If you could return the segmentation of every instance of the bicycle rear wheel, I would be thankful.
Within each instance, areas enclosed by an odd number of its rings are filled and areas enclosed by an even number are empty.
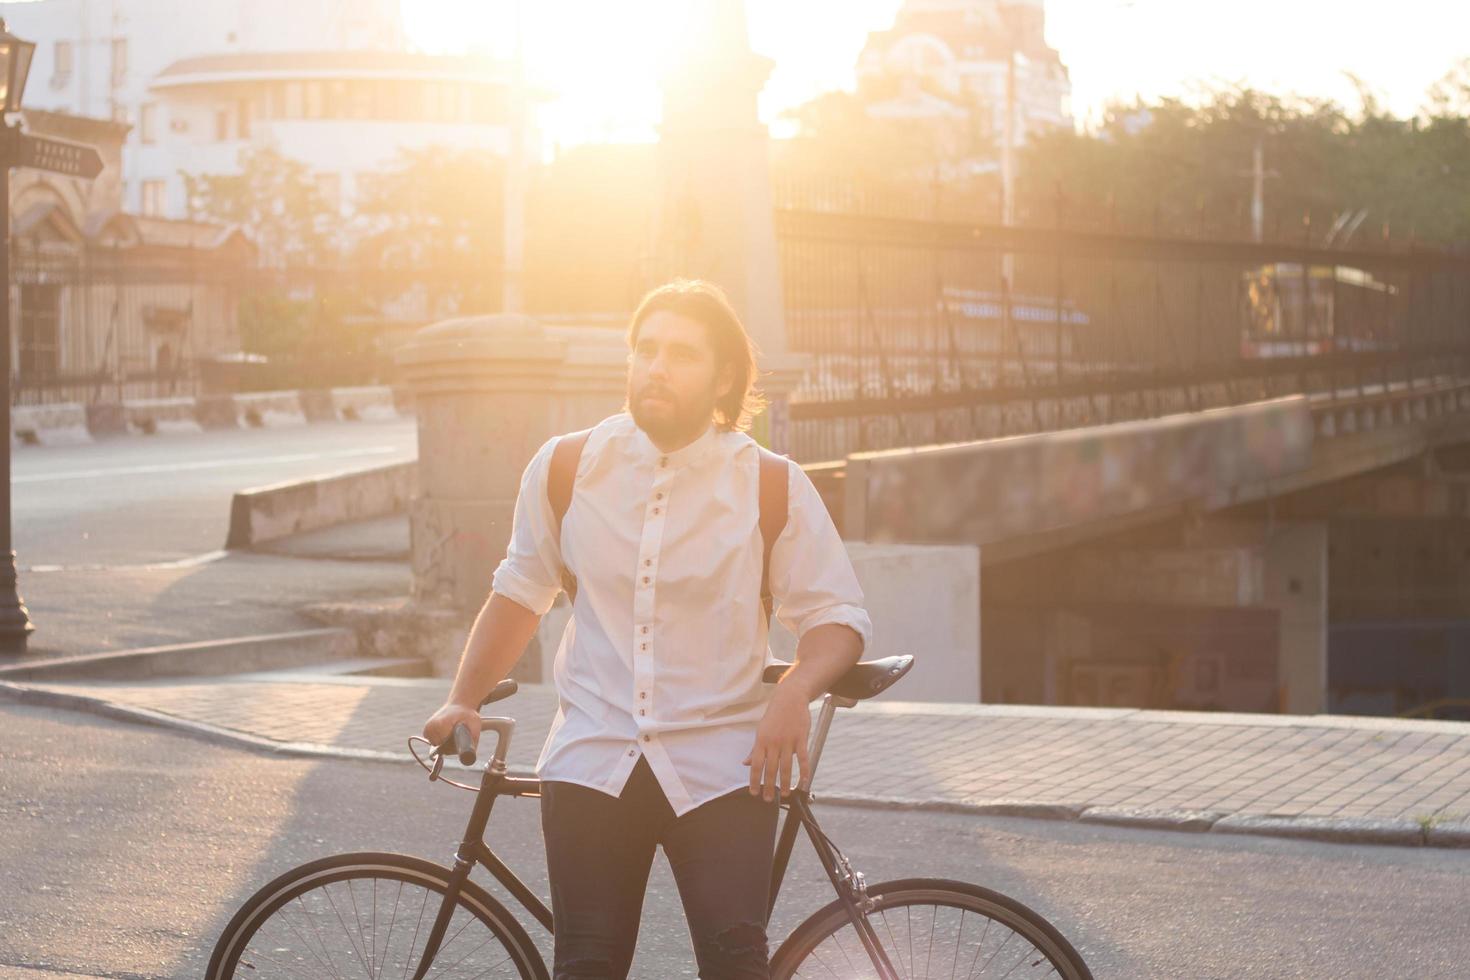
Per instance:
[[[989,978],[1091,980],[1091,974],[1081,956],[1051,923],[1019,902],[980,886],[942,879],[904,879],[870,886],[867,891],[875,906],[868,917],[888,957],[903,980],[927,980],[932,977],[957,978]],[[771,961],[774,980],[818,977],[863,980],[879,976],[841,904],[836,900],[804,921],[779,948]]]
[[[448,869],[418,858],[389,853],[351,853],[320,859],[284,873],[255,893],[228,922],[216,945],[206,974],[207,980],[309,978],[412,977],[447,888]],[[434,980],[509,978],[544,980],[548,974],[537,950],[518,921],[476,883],[465,881],[440,948],[426,977]]]

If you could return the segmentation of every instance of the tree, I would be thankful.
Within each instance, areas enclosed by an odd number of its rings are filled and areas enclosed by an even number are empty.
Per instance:
[[[191,216],[242,226],[257,244],[263,265],[318,264],[335,256],[340,239],[341,221],[337,208],[323,196],[313,175],[305,164],[268,147],[249,151],[244,157],[240,174],[182,174]]]
[[[436,295],[436,304],[447,312],[486,311],[500,309],[503,254],[503,159],[487,151],[452,150],[436,146],[418,151],[403,151],[395,168],[372,179],[358,203],[358,231],[354,257],[359,267],[387,273],[392,288],[412,282],[429,287]]]

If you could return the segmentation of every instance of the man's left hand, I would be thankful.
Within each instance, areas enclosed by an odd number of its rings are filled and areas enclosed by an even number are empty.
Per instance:
[[[801,775],[807,771],[807,750],[810,725],[809,701],[795,684],[784,683],[778,686],[758,727],[754,747],[743,763],[750,767],[750,791],[752,795],[762,795],[766,801],[773,801],[778,784],[783,797],[796,787],[791,775],[793,755],[799,763]]]

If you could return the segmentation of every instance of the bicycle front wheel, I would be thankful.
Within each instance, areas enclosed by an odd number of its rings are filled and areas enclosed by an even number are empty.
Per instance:
[[[415,857],[383,853],[353,853],[324,858],[286,872],[255,893],[226,925],[215,947],[206,975],[209,980],[300,978],[412,978],[447,889],[448,869]],[[466,880],[427,978],[516,978],[546,980],[544,962],[521,925],[479,885]]]
[[[1092,980],[1084,960],[1060,932],[1036,912],[1005,896],[973,884],[939,879],[905,879],[870,886],[867,893],[875,904],[867,919],[901,980],[926,980],[939,977],[975,980],[986,978]],[[774,980],[823,977],[863,980],[880,976],[841,904],[836,900],[804,921],[778,949],[771,963]]]

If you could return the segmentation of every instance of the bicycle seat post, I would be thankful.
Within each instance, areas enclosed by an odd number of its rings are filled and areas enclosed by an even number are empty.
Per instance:
[[[809,792],[811,783],[818,765],[823,747],[829,732],[832,720],[838,707],[851,707],[857,703],[853,700],[828,693],[822,697],[822,706],[808,747],[808,763],[802,775],[797,788],[804,792]]]

